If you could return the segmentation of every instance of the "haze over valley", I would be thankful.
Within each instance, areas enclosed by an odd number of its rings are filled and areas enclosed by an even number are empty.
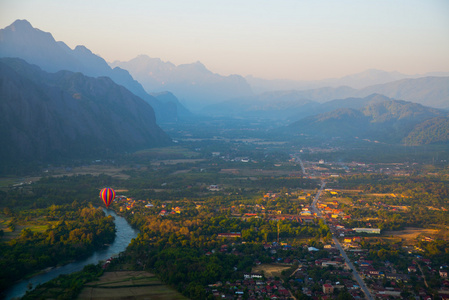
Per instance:
[[[409,136],[428,135],[428,127],[433,125],[437,120],[442,128],[433,136],[415,140],[411,144],[429,144],[447,142],[447,112],[443,110],[449,106],[449,76],[428,76],[420,77],[372,70],[338,79],[315,82],[316,86],[325,85],[320,88],[277,91],[268,91],[256,94],[257,86],[252,77],[253,87],[244,77],[236,75],[224,76],[212,72],[199,62],[177,66],[168,62],[142,55],[127,62],[113,62],[110,67],[106,61],[83,46],[77,46],[72,50],[63,42],[56,42],[51,34],[35,28],[26,20],[18,20],[0,31],[0,57],[20,57],[24,62],[4,61],[2,71],[8,73],[7,64],[14,65],[20,76],[33,73],[26,68],[33,69],[32,64],[49,73],[51,81],[43,82],[42,78],[49,75],[27,75],[35,84],[60,85],[62,78],[68,75],[61,70],[81,73],[87,76],[106,76],[149,104],[147,110],[154,110],[157,123],[176,122],[207,117],[263,119],[281,122],[278,127],[289,125],[299,132],[328,138],[332,136],[378,140],[393,143],[403,143],[410,140]],[[67,128],[48,125],[42,128],[57,128],[64,135],[50,142],[45,139],[40,139],[47,147],[37,146],[31,137],[38,136],[32,131],[39,127],[31,122],[24,122],[22,126],[30,131],[21,137],[11,131],[5,133],[4,140],[9,141],[10,149],[5,149],[4,161],[10,161],[13,156],[17,159],[37,156],[33,151],[39,151],[38,157],[63,157],[79,143],[85,146],[93,144],[80,142],[88,132],[71,135],[70,131],[78,126],[63,117],[65,112],[61,111],[58,116],[68,122]],[[106,146],[104,134],[90,127],[91,140],[103,140],[104,149],[136,149],[133,143],[116,138],[116,147]],[[147,130],[148,139],[139,143],[151,146],[159,145],[163,142],[148,136],[161,136],[153,127],[128,128],[127,137],[134,136],[138,130]],[[386,112],[373,113],[368,106],[372,99],[392,116],[379,121],[379,116],[369,120],[371,114],[380,115]],[[87,96],[82,87],[71,84],[69,92],[74,99],[81,99]],[[82,117],[74,118],[74,122],[84,119],[83,125],[95,120],[99,121],[98,117],[81,113]],[[24,105],[17,101],[13,104],[3,105],[3,114],[12,116],[10,109]],[[17,128],[11,123],[19,121],[18,116],[3,120],[3,128]],[[363,116],[365,125],[340,114],[345,110],[356,118]],[[6,100],[12,92],[5,80],[2,91]],[[49,150],[33,150],[32,149],[60,149],[57,155]],[[97,82],[91,79],[93,92],[97,89]],[[36,96],[33,105],[38,105],[43,100]],[[122,115],[131,107],[127,105],[121,109]],[[66,138],[70,139],[58,146],[52,146]],[[128,117],[126,123],[130,124],[137,119]],[[26,140],[32,143],[27,146],[21,142]],[[269,87],[271,81],[266,81],[264,86]],[[300,85],[300,82],[291,82],[291,85]],[[31,111],[36,115],[40,109],[36,109]],[[432,113],[422,114],[425,109]],[[396,128],[392,132],[388,125]],[[12,76],[4,74],[7,80]],[[332,125],[326,123],[333,119]],[[108,103],[113,99],[105,98]],[[41,78],[40,83],[34,78]],[[287,129],[283,134],[289,134]],[[441,119],[429,120],[436,117]]]
[[[196,3],[147,1],[122,4],[103,1],[74,3],[46,0],[39,4],[6,0],[0,4],[0,170],[0,298],[13,299],[346,299],[447,299],[449,292],[449,56],[449,5],[444,1],[319,1],[237,2],[200,1]]]

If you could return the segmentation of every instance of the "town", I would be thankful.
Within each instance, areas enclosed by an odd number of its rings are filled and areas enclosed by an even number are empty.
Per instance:
[[[169,288],[177,290],[180,299],[289,299],[449,299],[448,260],[447,252],[449,248],[447,186],[446,167],[432,167],[419,162],[384,162],[356,160],[332,162],[332,157],[342,149],[338,147],[294,147],[285,153],[283,143],[265,144],[259,140],[231,141],[224,147],[218,139],[220,151],[203,146],[203,141],[187,142],[179,137],[179,145],[162,151],[156,149],[132,156],[126,161],[96,160],[80,166],[45,168],[43,178],[22,178],[2,190],[16,207],[2,212],[2,241],[16,240],[20,244],[35,239],[52,240],[46,236],[64,223],[57,223],[46,215],[78,209],[79,205],[101,205],[91,196],[100,184],[113,187],[117,194],[110,208],[141,232],[118,258],[112,258],[102,264],[102,272],[109,274],[132,271],[147,277],[149,288],[154,277]],[[36,204],[24,198],[37,192],[51,199],[58,199],[54,186],[70,190],[75,186],[84,187],[75,195],[65,193],[65,200],[46,209],[43,198]],[[23,203],[41,207],[42,215],[28,216]],[[46,293],[52,290],[44,285],[30,293]],[[78,233],[74,232],[64,240],[76,242]],[[125,290],[117,287],[115,292],[127,294]],[[90,283],[80,283],[79,290]],[[92,176],[93,170],[101,174]],[[150,293],[148,288],[141,293]]]
[[[267,237],[261,239],[263,251],[253,254],[253,267],[251,273],[245,273],[241,279],[214,282],[208,285],[207,291],[218,298],[273,299],[289,299],[299,295],[322,299],[331,299],[345,292],[355,299],[362,298],[373,299],[415,297],[431,299],[436,289],[441,300],[449,297],[448,265],[425,258],[426,250],[419,247],[420,243],[431,243],[438,239],[438,229],[412,228],[394,231],[377,216],[364,218],[359,216],[359,210],[378,213],[380,209],[388,213],[406,215],[411,206],[390,202],[407,201],[410,195],[391,193],[372,193],[359,189],[341,186],[340,176],[350,176],[361,174],[400,178],[407,178],[413,170],[413,165],[402,163],[371,165],[360,163],[334,164],[321,161],[300,161],[306,180],[327,180],[327,187],[320,189],[286,189],[277,192],[269,191],[254,200],[235,201],[228,207],[220,206],[220,211],[227,211],[233,217],[248,223],[252,220],[277,223],[276,232],[270,234],[276,239],[271,243]],[[158,201],[154,203],[121,196],[117,200],[120,211],[130,213],[157,214],[162,217],[169,217],[177,214],[182,215],[184,208],[179,201]],[[208,256],[218,253],[241,257],[245,254],[237,249],[254,240],[252,236],[260,232],[260,228],[254,228],[255,233],[247,229],[233,227],[235,231],[216,233],[217,238],[223,240],[215,248],[203,253]],[[283,231],[282,222],[293,222],[300,227],[311,228],[318,226],[328,226],[328,233],[312,243],[308,240],[299,240]],[[221,194],[229,189],[225,184],[212,184],[203,186],[203,191],[211,195]],[[445,213],[448,208],[424,205],[427,211]],[[351,261],[350,265],[346,262],[334,241],[342,244],[344,252]],[[364,292],[354,276],[353,271],[359,275],[367,289]],[[205,203],[192,201],[196,210],[202,210]],[[232,172],[239,174],[250,171],[235,168]],[[264,269],[267,265],[273,267],[275,271]],[[229,169],[221,169],[222,173],[229,174]],[[295,178],[299,175],[289,173],[290,178]],[[296,160],[290,159],[286,164],[290,164]],[[249,162],[240,160],[243,165]],[[433,281],[433,288],[428,284]],[[320,274],[315,277],[309,274]]]

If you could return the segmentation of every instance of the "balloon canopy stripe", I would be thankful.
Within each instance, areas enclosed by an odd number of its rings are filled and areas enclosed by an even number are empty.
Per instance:
[[[105,188],[101,190],[100,194],[100,198],[102,199],[106,206],[107,208],[111,204],[115,197],[115,191],[111,188]]]

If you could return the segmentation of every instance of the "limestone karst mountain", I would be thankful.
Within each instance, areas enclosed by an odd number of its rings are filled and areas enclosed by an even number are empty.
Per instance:
[[[88,77],[78,72],[62,71],[51,73],[43,71],[37,66],[29,64],[23,60],[10,58],[1,58],[0,66],[0,135],[3,145],[0,150],[1,163],[11,163],[19,161],[53,161],[61,159],[88,157],[115,153],[171,144],[171,139],[156,124],[154,112],[151,106],[122,86],[116,84],[109,77]]]
[[[242,97],[251,96],[252,92],[251,88],[244,78],[238,75],[223,76],[212,72],[205,67],[201,62],[197,62],[189,64],[175,65],[169,62],[164,62],[157,58],[151,58],[145,55],[141,55],[127,62],[121,62],[117,61],[110,64],[114,67],[120,67],[129,71],[144,87],[146,91],[155,92],[169,91],[173,93],[190,108],[199,109],[205,106],[235,98]]]
[[[145,91],[139,82],[138,82],[125,70],[118,67],[112,69],[104,59],[97,55],[92,53],[89,49],[84,46],[77,46],[73,50],[63,42],[57,42],[50,33],[34,28],[27,20],[18,20],[0,31],[0,57],[15,57],[23,59],[29,63],[37,65],[47,72],[56,72],[62,70],[66,70],[74,72],[80,72],[87,76],[95,77],[102,76],[106,76],[112,79],[116,83],[124,86],[130,91],[147,102],[154,108],[156,115],[158,121],[172,120],[177,118],[176,109],[175,110],[169,105],[160,102]]]

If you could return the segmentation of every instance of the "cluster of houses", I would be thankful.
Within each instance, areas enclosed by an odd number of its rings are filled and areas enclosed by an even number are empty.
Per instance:
[[[133,209],[139,202],[145,203],[147,201],[141,200],[135,200],[134,198],[125,196],[124,195],[120,195],[115,198],[114,201],[120,203],[120,212],[129,211]]]
[[[166,207],[167,206],[163,204],[162,207],[163,208],[159,213],[160,216],[166,216],[175,214],[179,214],[181,213],[181,209],[180,207],[176,207],[172,208],[171,209]]]
[[[400,163],[378,164],[369,164],[362,162],[353,161],[348,163],[340,162],[336,163],[326,162],[323,158],[318,161],[303,161],[304,166],[311,178],[323,176],[334,177],[338,177],[342,174],[346,174],[375,173],[385,174],[397,176],[409,176],[415,164]],[[297,161],[300,154],[293,154],[290,160],[292,162]]]
[[[313,262],[309,262],[301,260],[297,270],[292,274],[290,281],[292,291],[296,291],[300,288],[301,293],[314,299],[335,299],[335,292],[346,290],[356,299],[363,299],[363,293],[357,283],[352,277],[352,273],[346,269],[343,259],[338,255],[339,251],[330,245],[329,247],[325,247],[325,250],[330,251],[332,257],[324,259],[318,259]],[[329,268],[331,265],[333,268],[329,272],[339,280],[335,281],[313,278],[309,276],[311,268]],[[317,290],[314,288],[317,284],[323,289]]]
[[[327,245],[323,248],[329,253],[328,258],[324,258],[313,260],[301,258],[287,257],[282,258],[277,256],[278,251],[287,251],[294,248],[285,243],[270,243],[264,244],[264,249],[272,255],[273,263],[277,263],[284,266],[297,265],[296,269],[285,283],[278,279],[270,278],[265,279],[263,275],[255,273],[244,274],[243,279],[225,283],[219,282],[209,285],[208,290],[216,299],[293,299],[292,295],[300,293],[318,299],[334,299],[339,290],[346,290],[355,298],[363,299],[363,294],[356,282],[352,277],[352,273],[346,268],[344,262],[337,249],[331,245]],[[320,278],[311,278],[309,273],[315,268],[328,268],[335,278],[339,278],[339,281],[324,280]],[[219,249],[205,254],[210,255],[216,252],[228,252],[228,245],[224,245]],[[312,247],[304,246],[312,254],[319,249]],[[229,254],[240,255],[244,255],[233,250]],[[254,265],[259,265],[262,263],[256,259]]]
[[[304,223],[313,223],[315,218],[310,210],[310,206],[307,204],[301,204],[302,209],[295,214],[286,214],[282,209],[276,208],[267,208],[267,204],[259,203],[252,205],[246,204],[234,205],[230,207],[231,214],[236,217],[240,217],[244,219],[248,219],[253,217],[258,218],[263,217],[269,220],[292,220]],[[307,200],[308,197],[312,197],[310,193],[306,193],[301,190],[296,191],[285,193],[286,196],[293,197],[298,197],[299,200]],[[272,192],[268,192],[263,195],[263,200],[275,200],[285,194],[276,193]],[[215,188],[214,184],[207,189],[212,190]]]
[[[344,243],[356,242],[360,242],[357,236],[355,240],[352,240],[354,235],[361,234],[379,234],[381,233],[381,229],[368,227],[369,228],[346,228],[345,226],[341,225],[336,222],[331,222],[333,223],[328,223],[328,225],[331,230],[336,236],[341,237],[353,236],[348,239],[351,239],[351,241],[344,239]]]
[[[354,264],[358,266],[361,277],[369,280],[371,283],[369,287],[374,295],[379,299],[403,299],[403,291],[412,291],[413,287],[410,282],[412,276],[416,277],[419,281],[423,282],[424,278],[418,264],[419,263],[428,269],[429,273],[436,277],[439,276],[442,280],[442,285],[440,289],[442,293],[441,299],[445,299],[445,294],[449,300],[449,285],[447,266],[441,266],[439,271],[431,267],[431,261],[428,259],[424,259],[419,256],[408,266],[406,271],[402,272],[398,270],[394,263],[388,261],[384,261],[381,266],[373,267],[373,261],[367,259],[368,250],[364,249],[352,249],[347,252],[354,260]],[[417,299],[433,299],[431,295],[423,288],[418,291]]]
[[[298,267],[289,278],[288,289],[282,283],[271,278],[263,280],[260,274],[245,274],[244,279],[233,282],[211,284],[209,291],[217,298],[224,299],[291,299],[290,291],[294,294],[301,293],[316,299],[333,299],[339,291],[346,290],[356,299],[363,299],[364,295],[336,248],[329,244],[324,246],[324,250],[329,252],[328,257],[313,260],[299,259],[290,257],[284,258],[276,258],[276,253],[283,250],[289,250],[294,248],[284,243],[264,244],[264,249],[273,255],[273,262],[285,265],[298,264]],[[407,272],[403,273],[397,270],[394,264],[387,261],[380,267],[373,266],[373,262],[367,259],[368,251],[355,246],[347,251],[357,266],[362,277],[370,280],[370,288],[373,295],[378,299],[402,299],[404,290],[414,290],[410,283],[410,276],[414,275],[420,278],[420,272],[416,262],[407,267]],[[420,258],[416,259],[430,268],[429,270],[444,279],[441,291],[441,299],[449,299],[444,292],[449,296],[448,266],[443,266],[438,270],[433,270],[430,265],[430,260]],[[337,281],[323,280],[309,277],[313,268],[330,268],[329,272],[339,279]],[[362,237],[356,236],[343,238],[346,244],[356,245],[362,241]],[[422,289],[417,295],[421,299],[431,299],[426,290]],[[313,247],[306,247],[310,253],[319,250]],[[225,233],[221,235],[235,235],[239,237],[241,233]],[[228,252],[227,246],[218,250],[222,252]],[[243,255],[233,250],[230,254]],[[255,259],[255,265],[261,265],[259,261]],[[317,284],[321,287],[318,291]],[[386,280],[388,284],[384,285]],[[207,254],[212,255],[213,252]]]
[[[351,218],[348,214],[347,216],[342,209],[338,209],[338,202],[334,200],[334,201],[326,203],[319,203],[318,202],[317,207],[321,212],[322,216],[328,220],[337,219],[341,218],[339,219],[347,220]],[[330,190],[330,193],[336,193],[338,192]]]
[[[231,283],[229,281],[224,283],[218,282],[209,286],[209,292],[217,299],[247,299],[251,300],[262,299],[292,299],[289,290],[284,287],[281,281],[271,277],[266,279],[265,280],[261,274],[244,274],[244,278]]]
[[[423,280],[422,276],[420,275],[415,261],[407,268],[408,274],[399,274],[392,264],[385,261],[385,265],[377,269],[373,268],[370,261],[358,261],[361,271],[363,277],[374,280],[374,283],[370,287],[377,298],[392,299],[390,298],[402,299],[403,297],[402,293],[404,289],[409,291],[413,289],[413,286],[409,283],[411,275],[415,275],[419,280]],[[421,299],[432,299],[432,296],[427,293],[424,289],[420,289],[417,296]],[[386,286],[382,283],[387,280],[389,286]],[[449,298],[449,292],[448,294],[448,300]],[[399,287],[400,284],[402,288]]]
[[[114,201],[119,203],[120,207],[120,209],[119,207],[120,212],[130,211],[134,213],[133,209],[140,207],[147,208],[145,209],[150,209],[154,207],[155,206],[151,203],[145,200],[137,200],[131,197],[123,196],[125,195],[121,195],[116,197]],[[179,207],[168,208],[166,204],[162,204],[162,209],[159,213],[160,216],[165,216],[182,213],[180,212],[183,210]]]

